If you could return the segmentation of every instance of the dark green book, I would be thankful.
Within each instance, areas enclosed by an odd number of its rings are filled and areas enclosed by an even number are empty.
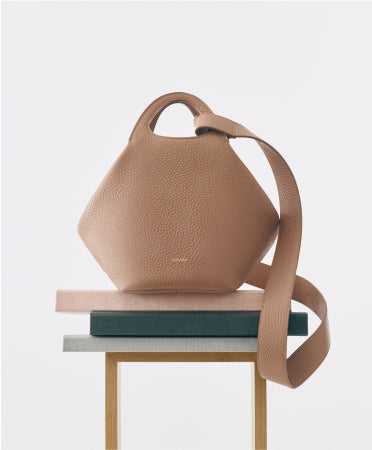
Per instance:
[[[90,334],[94,336],[170,337],[257,337],[260,314],[260,311],[190,311],[184,312],[176,311],[126,312],[90,312]],[[288,336],[306,336],[308,332],[308,313],[291,312],[289,319]]]

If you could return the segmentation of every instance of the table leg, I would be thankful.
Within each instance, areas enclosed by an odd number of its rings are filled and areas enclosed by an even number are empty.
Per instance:
[[[253,421],[252,426],[252,448],[256,450],[267,450],[267,409],[266,386],[266,380],[261,377],[258,371],[257,362],[252,363],[252,417]]]
[[[118,450],[118,364],[116,359],[111,355],[113,354],[107,352],[105,355],[105,424],[105,432],[106,450]]]
[[[105,409],[106,441],[106,450],[118,450],[119,446],[119,430],[118,423],[119,415],[118,392],[119,379],[118,374],[119,366],[118,362],[133,361],[191,361],[195,362],[208,361],[241,361],[252,362],[252,417],[253,421],[252,428],[252,446],[254,450],[267,450],[267,431],[266,380],[260,377],[258,372],[256,356],[249,353],[242,354],[234,353],[227,354],[209,353],[202,354],[194,353],[181,354],[173,353],[164,354],[124,353],[112,353],[106,352],[106,386]]]

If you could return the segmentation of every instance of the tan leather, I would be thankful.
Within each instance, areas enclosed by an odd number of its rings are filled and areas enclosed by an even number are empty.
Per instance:
[[[296,387],[303,383],[317,368],[327,355],[330,343],[326,303],[320,292],[310,283],[304,279],[296,276],[296,272],[301,240],[302,216],[300,197],[295,179],[289,167],[282,157],[272,146],[256,136],[242,125],[225,118],[210,113],[206,113],[195,118],[196,133],[204,133],[208,130],[217,130],[231,138],[240,137],[255,139],[263,151],[273,171],[278,189],[280,204],[280,229],[276,249],[271,267],[260,263],[247,278],[247,283],[265,289],[260,319],[258,341],[258,367],[262,377],[290,387]],[[321,324],[311,337],[287,359],[287,340],[288,320],[292,296],[296,300],[310,308],[321,320]]]
[[[328,352],[329,340],[326,306],[323,298],[312,284],[295,275],[300,247],[302,220],[300,198],[294,177],[284,160],[274,148],[241,125],[215,114],[198,98],[186,93],[172,93],[155,100],[140,117],[132,133],[128,145],[108,173],[88,205],[79,224],[79,233],[90,251],[118,288],[127,292],[147,293],[178,292],[210,293],[233,292],[245,281],[265,290],[263,298],[258,341],[258,363],[261,376],[290,387],[297,387],[318,367]],[[275,176],[280,200],[280,226],[277,245],[272,267],[259,263],[277,236],[279,221],[278,216],[269,199],[254,178],[229,145],[228,138],[247,137],[257,141],[268,160]],[[315,333],[287,360],[287,340],[288,320],[292,296],[315,312],[323,322]],[[194,116],[197,136],[184,138],[158,136],[153,131],[161,112],[174,102],[184,103]]]
[[[158,136],[152,131],[160,114],[167,106],[177,101],[185,103],[194,115],[210,111],[206,105],[194,96],[182,92],[161,97],[148,107],[137,122],[126,148],[114,164],[89,203],[79,223],[79,233],[93,255],[111,279],[120,290],[139,293],[180,292],[233,292],[243,283],[251,270],[263,257],[274,241],[279,221],[278,215],[269,199],[247,168],[236,155],[224,134],[212,132],[200,136],[183,138]]]

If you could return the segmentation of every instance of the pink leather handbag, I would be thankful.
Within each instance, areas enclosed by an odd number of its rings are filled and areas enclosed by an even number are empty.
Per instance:
[[[206,294],[223,295],[225,299],[245,282],[264,290],[258,336],[258,368],[262,377],[290,387],[297,387],[313,373],[325,358],[329,348],[329,336],[326,304],[322,295],[309,281],[295,275],[300,248],[302,222],[300,197],[294,176],[281,155],[269,144],[256,136],[243,126],[213,113],[205,103],[195,96],[184,93],[173,93],[157,98],[143,113],[136,124],[126,147],[107,174],[86,208],[79,223],[79,233],[89,250],[119,290],[133,294],[159,294],[171,297],[176,305],[178,294],[195,293],[201,302]],[[229,138],[245,137],[256,141],[264,153],[274,173],[280,200],[280,217],[267,196],[255,179],[230,146]],[[319,316],[321,324],[311,337],[287,359],[287,333],[291,298],[305,305]],[[154,130],[158,118],[166,107],[177,102],[185,104],[194,116],[196,137],[168,137],[157,135]],[[278,237],[274,258],[271,267],[260,262]]]

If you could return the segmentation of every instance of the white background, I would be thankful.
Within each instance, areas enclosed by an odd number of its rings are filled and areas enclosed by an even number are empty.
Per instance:
[[[56,288],[111,289],[111,283],[80,240],[75,227],[91,195],[124,146],[139,115],[150,102],[163,93],[182,90],[200,96],[216,113],[240,122],[281,151],[297,177],[303,203],[304,223],[303,243],[298,272],[316,283],[329,303],[332,348],[328,358],[312,378],[296,391],[269,383],[268,406],[269,449],[371,449],[371,263],[371,96],[372,64],[371,3],[44,3],[7,3],[3,5],[3,365],[3,448],[7,450],[39,450],[102,449],[104,445],[104,354],[62,354],[62,335],[89,333],[89,317],[54,313]],[[231,449],[250,448],[249,364],[172,365],[132,364],[122,370],[124,395],[123,440],[128,450]],[[277,204],[272,176],[258,149],[244,140],[231,143]],[[191,115],[180,104],[166,111],[157,128],[163,133],[193,134]]]

